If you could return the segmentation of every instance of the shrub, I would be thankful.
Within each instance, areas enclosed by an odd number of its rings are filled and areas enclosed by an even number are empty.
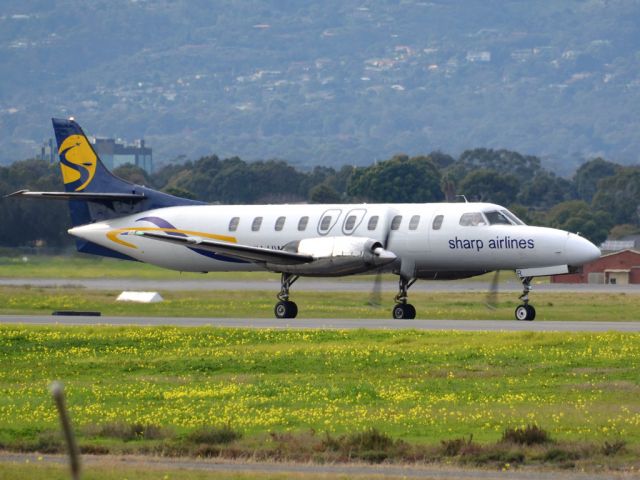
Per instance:
[[[624,452],[626,446],[626,442],[622,440],[617,440],[612,443],[605,441],[602,447],[602,453],[606,456],[613,456],[619,453]]]
[[[84,428],[85,434],[92,436],[115,438],[125,441],[138,440],[157,440],[170,437],[172,434],[169,430],[156,425],[136,423],[130,424],[123,422],[113,422],[97,426],[91,425]]]
[[[478,449],[476,445],[472,441],[473,435],[470,435],[468,439],[464,437],[456,438],[457,439],[443,440],[441,442],[441,446],[440,450],[443,456],[451,457],[470,452],[474,452],[475,453]]]
[[[225,425],[223,426],[206,426],[192,432],[187,436],[187,440],[193,443],[200,444],[225,444],[230,443],[242,437],[241,433],[232,429],[230,425]]]
[[[529,446],[542,444],[552,442],[548,432],[536,425],[528,425],[524,428],[507,428],[503,433],[501,441],[506,443],[510,443]]]
[[[335,438],[327,434],[325,440],[324,438],[319,448],[339,453],[342,461],[354,458],[373,463],[379,463],[387,459],[394,458],[403,458],[408,455],[410,448],[408,444],[400,440],[395,441],[386,434],[381,432],[374,428],[362,432],[352,433]]]

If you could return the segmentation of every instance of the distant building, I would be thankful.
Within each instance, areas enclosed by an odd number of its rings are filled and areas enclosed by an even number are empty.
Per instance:
[[[111,170],[128,163],[135,165],[144,170],[149,174],[153,173],[153,166],[152,149],[146,146],[144,140],[136,140],[133,145],[127,145],[120,143],[113,139],[104,139],[96,138],[91,141],[93,148],[107,168]],[[49,139],[47,142],[43,143],[36,158],[54,163],[58,161],[58,157],[57,148],[53,139]]]
[[[466,58],[467,61],[475,63],[476,62],[481,62],[485,63],[491,61],[491,53],[488,51],[471,51],[467,53]]]
[[[145,146],[145,140],[138,140],[132,145],[126,145],[118,142],[114,139],[106,139],[96,138],[92,143],[94,149],[108,169],[112,170],[118,167],[128,163],[135,165],[149,173],[153,173],[153,167],[152,148]]]
[[[600,249],[605,252],[620,251],[620,250],[631,249],[640,250],[640,235],[627,235],[617,240],[607,240],[600,245]]]
[[[50,163],[55,163],[57,160],[57,150],[55,146],[54,140],[50,138],[48,141],[44,142],[41,146],[40,151],[37,155],[36,158],[47,161]]]
[[[640,284],[640,251],[630,249],[620,251],[607,254],[592,262],[583,266],[581,273],[577,273],[564,275],[556,275],[551,277],[551,283],[579,283],[602,284]]]

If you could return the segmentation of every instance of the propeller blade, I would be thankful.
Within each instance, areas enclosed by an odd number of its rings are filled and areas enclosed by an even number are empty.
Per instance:
[[[498,269],[495,273],[491,282],[489,290],[487,294],[485,303],[488,309],[495,310],[497,307],[497,301],[499,282],[499,276],[500,272]]]
[[[382,269],[379,269],[374,280],[373,287],[369,298],[368,305],[375,307],[380,307],[382,303],[382,295],[381,291],[382,285]],[[386,223],[386,229],[382,244],[382,251],[376,252],[378,256],[390,259],[392,256],[395,260],[395,254],[386,250],[392,233],[390,221],[387,216]]]
[[[382,284],[382,273],[380,269],[375,277],[372,290],[369,297],[368,304],[373,307],[380,307],[382,303],[382,296],[381,292]]]

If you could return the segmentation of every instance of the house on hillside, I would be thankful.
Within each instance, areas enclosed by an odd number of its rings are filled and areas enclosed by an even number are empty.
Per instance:
[[[640,251],[633,249],[627,249],[606,254],[594,261],[583,266],[581,273],[568,274],[564,275],[556,275],[551,277],[551,283],[579,283],[602,284],[640,284]]]

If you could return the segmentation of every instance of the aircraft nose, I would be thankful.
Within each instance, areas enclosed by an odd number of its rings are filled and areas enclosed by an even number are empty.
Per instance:
[[[565,251],[567,258],[567,264],[571,266],[580,266],[600,258],[601,254],[600,249],[588,240],[578,235],[570,233],[565,246]]]

